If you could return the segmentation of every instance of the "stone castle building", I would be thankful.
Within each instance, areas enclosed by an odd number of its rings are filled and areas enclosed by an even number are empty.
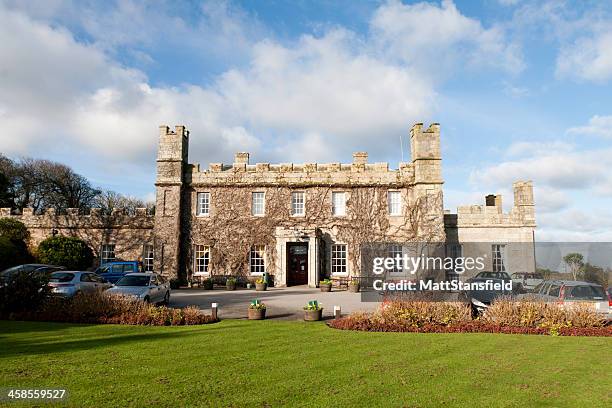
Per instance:
[[[55,214],[51,209],[39,215],[25,208],[21,214],[11,214],[10,209],[1,209],[0,217],[13,217],[25,223],[31,233],[31,246],[54,234],[78,236],[90,243],[99,264],[117,259],[131,260],[141,258],[147,268],[171,277],[194,279],[215,275],[240,275],[253,278],[268,271],[277,286],[307,284],[315,287],[323,277],[348,277],[360,275],[360,248],[364,243],[387,242],[394,254],[405,252],[405,245],[412,242],[445,242],[454,257],[472,252],[488,253],[485,270],[531,271],[535,269],[533,246],[535,222],[532,182],[514,182],[514,204],[509,213],[503,213],[501,195],[488,195],[484,204],[460,207],[455,215],[444,211],[440,125],[432,124],[427,129],[416,123],[410,133],[412,161],[399,163],[398,169],[390,169],[388,163],[369,163],[367,153],[354,153],[352,163],[252,164],[248,153],[237,153],[232,164],[212,163],[205,169],[188,161],[189,132],[184,126],[160,127],[156,184],[156,208],[154,216],[143,209],[129,215],[118,210],[106,215],[93,208],[89,215],[79,215],[78,211],[69,209],[66,214]]]

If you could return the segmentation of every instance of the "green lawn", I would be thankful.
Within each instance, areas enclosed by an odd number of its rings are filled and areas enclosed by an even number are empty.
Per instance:
[[[612,406],[612,339],[478,334],[418,334],[350,332],[333,330],[320,323],[264,321],[258,322],[228,320],[217,324],[195,327],[143,327],[100,325],[79,325],[0,321],[0,387],[53,387],[69,389],[68,405],[77,407],[124,406],[277,406],[286,405],[319,407],[324,406],[506,406],[595,407]]]

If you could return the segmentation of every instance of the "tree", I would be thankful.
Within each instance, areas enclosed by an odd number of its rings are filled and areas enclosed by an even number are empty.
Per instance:
[[[101,209],[102,214],[111,215],[113,210],[119,209],[124,210],[126,214],[134,215],[137,208],[146,208],[148,212],[152,212],[155,204],[134,197],[122,195],[122,194],[109,190],[104,190],[94,199],[93,206]]]
[[[568,267],[571,274],[574,280],[578,280],[581,271],[584,264],[584,258],[582,254],[578,253],[569,253],[562,258]]]
[[[88,180],[65,165],[51,161],[27,158],[14,162],[0,155],[0,172],[6,180],[6,190],[4,194],[5,200],[10,207],[18,209],[29,207],[33,208],[36,213],[46,208],[54,208],[60,212],[68,208],[86,208],[91,207],[95,198],[99,195],[100,191],[92,187]],[[0,200],[2,200],[2,177],[0,177]]]
[[[70,270],[85,270],[91,266],[93,262],[94,256],[93,252],[86,242],[76,237],[58,236],[54,236],[46,239],[41,242],[38,247],[37,254],[39,261],[43,263],[48,264],[63,266]]]
[[[608,284],[608,275],[605,270],[601,267],[593,265],[587,262],[582,268],[582,277],[586,282],[590,282],[600,284],[606,289]]]
[[[0,153],[0,208],[13,207],[13,199],[11,187],[11,183],[9,175],[12,167],[12,161]]]

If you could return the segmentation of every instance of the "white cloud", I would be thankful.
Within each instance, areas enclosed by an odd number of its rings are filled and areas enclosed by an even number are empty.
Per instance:
[[[598,206],[608,205],[612,196],[612,175],[609,170],[612,166],[612,148],[596,149],[585,149],[560,141],[550,142],[517,142],[508,147],[506,156],[508,160],[473,171],[469,177],[472,184],[491,189],[503,189],[515,181],[529,179],[533,181],[538,229],[538,240],[569,241],[601,240],[610,239],[612,235],[609,231],[609,222],[608,210],[597,210]],[[592,207],[594,211],[586,212],[584,208]]]
[[[424,2],[408,5],[395,0],[387,3],[379,8],[372,19],[371,26],[381,48],[385,49],[390,56],[414,64],[420,64],[437,71],[441,69],[457,69],[457,62],[465,63],[473,67],[488,66],[504,70],[511,73],[518,73],[525,68],[520,46],[516,43],[508,41],[501,26],[494,26],[485,29],[479,21],[465,16],[459,12],[452,0],[443,0],[440,6]]]
[[[538,222],[544,228],[538,228],[537,235],[537,241],[576,242],[587,242],[612,241],[612,221],[609,216],[609,212],[604,210],[595,210],[588,212],[573,208],[558,213],[542,214],[538,214]]]
[[[572,77],[585,80],[597,82],[605,82],[612,78],[612,31],[607,31],[603,32],[597,32],[590,36],[577,38],[573,43],[564,45],[560,50],[557,60],[556,72],[561,77]]]
[[[485,185],[506,185],[521,179],[530,179],[548,185],[553,188],[564,189],[587,189],[607,178],[608,169],[612,166],[612,148],[604,151],[592,151],[569,153],[562,154],[553,152],[539,156],[527,157],[503,162],[472,172],[470,179],[473,183]]]
[[[569,128],[567,132],[568,134],[589,135],[593,135],[602,137],[607,138],[612,138],[612,115],[608,116],[600,116],[596,115],[589,119],[588,125]]]

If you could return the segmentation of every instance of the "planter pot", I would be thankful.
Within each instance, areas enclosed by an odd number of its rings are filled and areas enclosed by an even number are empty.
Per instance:
[[[265,283],[256,283],[256,291],[266,291],[267,289],[267,284]]]
[[[322,309],[318,310],[304,310],[304,320],[307,321],[317,321],[321,320],[322,316]]]
[[[332,286],[332,284],[320,284],[320,291],[323,292],[331,292]]]
[[[251,320],[261,320],[265,319],[266,309],[253,309],[249,308],[248,311],[248,319]]]
[[[349,292],[354,293],[358,293],[360,289],[360,285],[359,284],[353,285],[350,284],[348,287]]]
[[[235,282],[233,283],[226,283],[226,289],[229,290],[235,290],[236,288],[236,284]]]

